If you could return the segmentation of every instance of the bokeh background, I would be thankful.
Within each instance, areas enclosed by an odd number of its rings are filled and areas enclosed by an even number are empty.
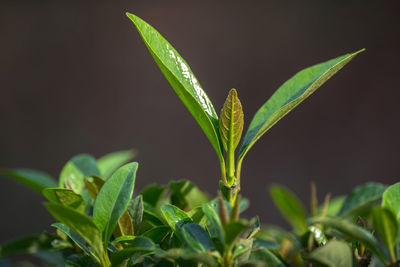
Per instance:
[[[373,180],[385,183],[395,183],[400,177],[399,151],[400,147],[399,107],[400,11],[398,1],[339,0],[290,1],[58,1],[0,1],[0,167],[27,167],[46,171],[56,177],[67,160],[78,153],[87,152],[97,157],[116,150],[135,148],[140,151],[136,193],[148,183],[166,183],[171,179],[189,178],[201,188],[215,196],[219,175],[218,161],[211,145],[162,75],[133,26],[124,14],[128,10],[148,21],[168,39],[187,61],[219,112],[229,88],[237,88],[244,108],[246,127],[257,110],[284,81],[303,68],[364,47],[368,50],[356,58],[312,96],[272,128],[248,154],[243,166],[242,191],[252,202],[246,216],[259,215],[263,223],[285,224],[271,202],[267,187],[272,183],[280,183],[290,187],[308,206],[311,180],[316,182],[320,201],[328,191],[336,195],[348,193],[358,184]],[[9,179],[0,178],[0,243],[19,236],[48,229],[53,220],[41,204],[44,198]]]

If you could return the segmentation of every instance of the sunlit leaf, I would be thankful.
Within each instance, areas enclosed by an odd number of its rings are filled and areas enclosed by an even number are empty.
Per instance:
[[[97,158],[97,163],[102,177],[103,177],[107,178],[111,176],[113,172],[119,168],[119,167],[133,159],[137,154],[137,150],[122,150],[124,151],[119,151],[110,153],[105,155],[98,159]]]

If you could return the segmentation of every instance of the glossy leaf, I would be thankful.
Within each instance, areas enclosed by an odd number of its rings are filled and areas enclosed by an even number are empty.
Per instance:
[[[386,262],[385,255],[384,251],[383,251],[378,242],[373,235],[366,230],[346,220],[338,218],[330,217],[317,217],[315,218],[311,218],[310,221],[311,224],[321,224],[327,227],[330,227],[342,233],[347,237],[355,241],[357,241],[363,244],[374,253],[383,261]]]
[[[59,182],[60,187],[75,190],[73,191],[77,193],[81,193],[84,187],[84,178],[93,175],[101,175],[97,165],[96,161],[97,160],[90,155],[85,154],[81,154],[74,157],[68,161],[61,172]]]
[[[143,214],[144,208],[142,195],[138,195],[133,201],[132,200],[129,206],[128,211],[132,219],[134,234],[136,235],[139,231],[139,227],[143,219]]]
[[[394,214],[395,215],[397,220],[400,220],[400,183],[396,183],[388,187],[384,192],[382,196],[382,207],[390,209]]]
[[[257,112],[251,122],[240,148],[239,155],[239,160],[243,158],[256,141],[283,117],[307,98],[359,53],[364,50],[361,50],[354,53],[347,54],[342,56],[313,66],[300,71],[282,85],[268,100]]]
[[[373,223],[375,228],[378,232],[381,238],[387,246],[389,250],[392,261],[396,260],[395,252],[394,250],[398,233],[398,224],[397,220],[395,216],[390,209],[383,208],[379,206],[374,206],[372,210],[373,218]]]
[[[41,193],[43,189],[48,188],[53,188],[57,187],[57,184],[53,178],[49,175],[43,172],[38,171],[29,169],[0,169],[0,176],[8,177],[18,181],[23,184],[40,193]]]
[[[165,204],[161,206],[161,211],[164,217],[171,228],[175,231],[178,223],[180,224],[189,223],[193,222],[193,221],[188,214],[187,214],[182,210],[175,206],[169,204]]]
[[[89,217],[74,210],[70,208],[63,206],[59,204],[49,203],[45,203],[45,205],[54,218],[63,223],[80,236],[93,248],[97,256],[100,258],[103,256],[103,248],[101,238],[101,233],[97,227],[94,223]]]
[[[52,242],[58,239],[57,237],[50,235],[46,233],[42,233],[42,234],[26,236],[15,240],[10,241],[5,243],[0,246],[0,258],[9,257],[9,256],[25,254],[32,254],[36,253],[40,251],[45,251],[53,249]]]
[[[214,246],[208,234],[199,224],[193,223],[189,223],[182,226],[182,232],[184,239],[189,246],[193,249],[199,251],[206,252],[212,249]]]
[[[202,207],[203,211],[207,218],[207,227],[210,233],[211,237],[216,237],[220,242],[225,243],[224,233],[223,230],[221,222],[217,212],[214,208],[211,207],[209,203],[205,203]]]
[[[106,182],[101,189],[95,201],[93,213],[93,220],[103,234],[104,241],[108,242],[115,227],[119,219],[126,211],[130,202],[133,192],[135,183],[136,173],[138,167],[138,163],[134,162],[125,165],[119,168]]]
[[[184,210],[189,210],[197,207],[209,201],[209,198],[195,185],[191,182],[187,180],[182,180],[178,181],[172,181],[168,184],[171,190],[171,204],[172,204]]]
[[[326,244],[326,245],[316,249],[306,257],[314,264],[312,266],[336,267],[338,266],[345,267],[353,267],[353,260],[352,251],[349,245],[342,241],[336,240],[332,240]]]
[[[321,228],[321,227],[314,225],[312,226],[310,226],[309,229],[310,233],[313,235],[314,239],[320,247],[326,244],[328,240],[325,234]]]
[[[97,164],[99,168],[102,177],[108,178],[112,175],[114,171],[116,171],[119,167],[133,159],[137,154],[137,150],[122,150],[124,151],[119,151],[110,153],[105,155],[98,159],[97,160]]]
[[[288,189],[282,186],[278,185],[274,185],[270,187],[270,194],[276,206],[284,217],[285,217],[292,226],[295,231],[299,233],[303,233],[307,230],[306,221],[307,216],[306,211],[304,207],[298,198]]]
[[[76,194],[73,190],[69,189],[59,188],[47,188],[42,191],[42,193],[51,203],[60,204],[76,210],[77,211],[81,213],[84,213],[85,207],[85,202],[83,198],[80,194]]]
[[[126,14],[133,22],[140,34],[143,40],[160,69],[184,104],[198,123],[206,135],[213,146],[220,160],[223,159],[223,155],[218,133],[218,117],[210,100],[202,88],[186,62],[164,37],[150,25],[135,15],[128,13]]]
[[[371,204],[375,201],[381,198],[384,191],[386,190],[387,186],[379,183],[374,182],[370,182],[363,185],[356,187],[349,196],[345,200],[341,209],[339,213],[340,216],[347,216],[357,212],[359,210]]]
[[[93,200],[95,200],[100,190],[106,181],[101,178],[102,177],[96,176],[90,176],[92,177],[85,178],[84,181],[86,188],[88,191]]]

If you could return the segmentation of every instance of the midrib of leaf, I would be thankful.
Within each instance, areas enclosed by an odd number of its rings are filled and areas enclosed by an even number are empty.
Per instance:
[[[258,128],[257,133],[250,142],[246,146],[244,142],[247,140],[244,140],[239,152],[239,157],[238,162],[241,162],[244,157],[257,140],[272,127],[282,118],[286,115],[293,109],[297,106],[306,98],[310,95],[318,88],[323,84],[332,76],[343,67],[354,57],[358,54],[365,50],[363,49],[356,52],[348,55],[346,58],[340,61],[327,70],[318,78],[314,81],[310,83],[311,85],[303,92],[302,92],[298,98],[293,97],[289,99],[287,103],[279,109],[265,122],[261,128]],[[281,115],[281,111],[283,111],[283,115]],[[333,72],[332,70],[336,68]],[[274,96],[272,94],[271,98]],[[250,124],[249,128],[252,126]],[[245,137],[246,139],[247,133]],[[291,99],[296,98],[293,100]],[[253,129],[256,130],[257,128]]]

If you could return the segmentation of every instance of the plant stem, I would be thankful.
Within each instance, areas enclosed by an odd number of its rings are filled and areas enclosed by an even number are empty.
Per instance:
[[[221,178],[223,182],[224,185],[228,186],[227,180],[226,177],[226,172],[225,161],[223,157],[219,157],[220,165],[221,174]]]

